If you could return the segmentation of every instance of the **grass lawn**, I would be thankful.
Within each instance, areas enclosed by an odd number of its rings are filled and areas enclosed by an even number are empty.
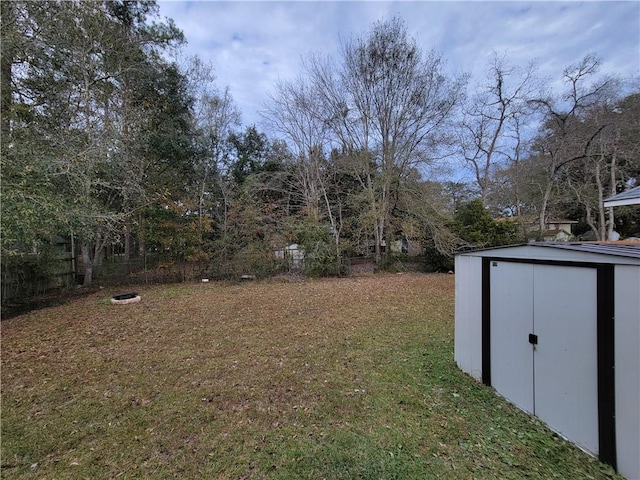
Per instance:
[[[402,274],[319,280],[291,283],[271,281],[237,284],[211,283],[140,287],[141,303],[112,306],[107,300],[114,292],[105,290],[65,305],[36,311],[2,322],[2,406],[1,457],[3,478],[39,479],[90,478],[347,479],[439,479],[492,478],[591,479],[618,478],[611,469],[551,433],[548,429],[457,369],[453,359],[454,288],[452,275]]]

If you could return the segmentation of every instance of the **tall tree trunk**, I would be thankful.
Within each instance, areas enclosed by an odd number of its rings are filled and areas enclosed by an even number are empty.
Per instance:
[[[551,196],[552,184],[552,180],[548,180],[543,197],[538,219],[539,221],[539,230],[541,234],[545,230],[547,211],[549,201]]]
[[[0,110],[2,114],[0,121],[0,130],[4,145],[9,142],[10,124],[11,115],[10,113],[12,102],[12,67],[15,53],[14,38],[3,39],[2,54],[0,57],[0,95],[1,99]],[[2,22],[3,28],[11,28],[11,23],[15,22],[14,2],[8,1],[0,2]]]
[[[92,284],[93,268],[93,260],[91,257],[91,249],[89,244],[83,243],[81,246],[81,254],[83,262],[84,269],[83,286],[86,287],[90,286]]]
[[[131,245],[132,241],[131,228],[131,224],[130,220],[127,220],[124,226],[124,261],[127,262],[131,259]]]
[[[81,247],[81,251],[84,267],[84,273],[83,286],[87,287],[92,285],[93,279],[94,267],[99,267],[102,262],[102,258],[106,244],[105,238],[104,240],[99,238],[93,246],[86,242],[83,243]]]
[[[589,226],[596,237],[597,240],[599,235],[599,230],[596,224],[593,219],[591,207],[587,204],[585,204],[586,213],[585,218],[586,222]]]
[[[610,170],[610,186],[609,195],[616,195],[616,170],[617,156],[614,148],[614,152],[612,156]],[[611,241],[615,225],[614,208],[609,206],[608,211],[608,218],[607,239]]]
[[[595,170],[595,178],[597,187],[598,197],[598,227],[597,240],[607,240],[607,229],[604,205],[604,188],[602,183],[601,174],[601,166],[599,161],[596,161]]]
[[[136,238],[138,247],[138,253],[139,257],[145,259],[146,257],[146,246],[145,223],[145,218],[141,213],[138,217],[138,225]]]
[[[374,237],[374,242],[375,244],[374,249],[375,263],[378,267],[380,265],[382,258],[382,248],[383,230],[382,226],[378,220],[375,222]]]

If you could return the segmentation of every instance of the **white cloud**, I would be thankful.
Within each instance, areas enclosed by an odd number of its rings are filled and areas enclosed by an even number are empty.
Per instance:
[[[340,40],[366,32],[374,22],[397,15],[404,19],[409,32],[425,51],[435,49],[442,54],[452,72],[471,72],[474,78],[481,78],[483,69],[493,52],[506,53],[510,62],[524,65],[537,57],[541,74],[557,80],[568,65],[578,62],[587,53],[597,52],[603,60],[603,72],[629,77],[640,75],[640,3],[633,1],[607,2],[375,2],[243,2],[181,2],[159,1],[161,15],[173,18],[188,40],[188,52],[200,56],[214,65],[220,87],[229,86],[247,124],[259,122],[258,111],[279,79],[291,79],[299,72],[301,58],[314,51],[337,56]]]

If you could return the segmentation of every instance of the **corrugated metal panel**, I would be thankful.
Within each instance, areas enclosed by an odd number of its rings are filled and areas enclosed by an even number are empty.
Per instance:
[[[528,335],[534,332],[534,265],[498,261],[491,264],[490,271],[490,319],[491,323],[490,334],[491,383],[494,388],[513,403],[525,411],[534,414],[534,348],[528,341]]]
[[[615,404],[616,426],[617,462],[619,471],[629,479],[640,479],[640,412],[639,406],[640,402],[640,351],[638,347],[640,336],[640,321],[639,317],[640,307],[640,268],[635,268],[631,266],[617,266],[615,274],[615,365]]]
[[[622,200],[640,200],[640,186],[638,186],[617,194],[607,198],[604,202],[612,202]]]
[[[604,242],[586,242],[582,243],[560,242],[531,242],[527,244],[523,244],[494,247],[483,249],[460,252],[459,255],[476,254],[481,254],[484,252],[490,252],[496,250],[515,250],[530,247],[542,247],[552,249],[567,250],[586,253],[606,255],[630,258],[640,259],[640,243]],[[481,256],[490,256],[488,255],[478,255]]]
[[[531,245],[569,250],[583,252],[619,256],[634,258],[640,258],[640,244],[599,243],[547,243],[541,242],[539,243],[532,243]]]
[[[473,376],[478,381],[482,381],[482,343],[478,340],[482,338],[482,289],[480,285],[480,280],[482,276],[482,258],[457,256],[455,260],[455,332],[455,347],[454,351],[455,359],[461,369]]]
[[[600,453],[598,419],[598,397],[597,294],[597,269],[546,265],[534,265],[533,300],[533,326],[531,332],[540,338],[533,350],[534,414],[546,423],[555,431],[593,454]],[[523,337],[521,344],[526,343]],[[512,338],[514,342],[520,339]]]

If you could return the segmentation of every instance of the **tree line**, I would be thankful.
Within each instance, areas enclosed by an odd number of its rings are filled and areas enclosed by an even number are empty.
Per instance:
[[[600,240],[610,238],[614,229],[628,236],[637,233],[639,218],[633,209],[605,210],[603,198],[634,185],[640,175],[640,88],[628,80],[601,74],[599,57],[590,54],[565,69],[558,92],[539,76],[534,63],[520,67],[495,53],[481,81],[447,73],[445,59],[435,51],[424,52],[399,18],[377,22],[367,31],[343,42],[338,56],[310,55],[302,61],[299,77],[276,84],[262,112],[263,126],[244,126],[229,89],[216,86],[214,67],[196,57],[170,60],[186,40],[170,19],[161,20],[154,1],[49,2],[1,1],[2,199],[2,259],[43,254],[54,236],[69,236],[80,249],[86,286],[109,249],[125,260],[150,254],[160,263],[192,262],[205,268],[268,273],[274,268],[275,251],[295,242],[304,250],[307,268],[315,274],[339,274],[344,257],[370,254],[381,267],[403,250],[391,248],[402,241],[412,242],[441,263],[459,249],[517,242],[525,238],[524,219],[534,218],[540,234],[551,217],[561,216],[580,221],[579,228]],[[468,171],[470,181],[453,181],[454,172]],[[511,222],[496,221],[497,216],[519,220]]]

